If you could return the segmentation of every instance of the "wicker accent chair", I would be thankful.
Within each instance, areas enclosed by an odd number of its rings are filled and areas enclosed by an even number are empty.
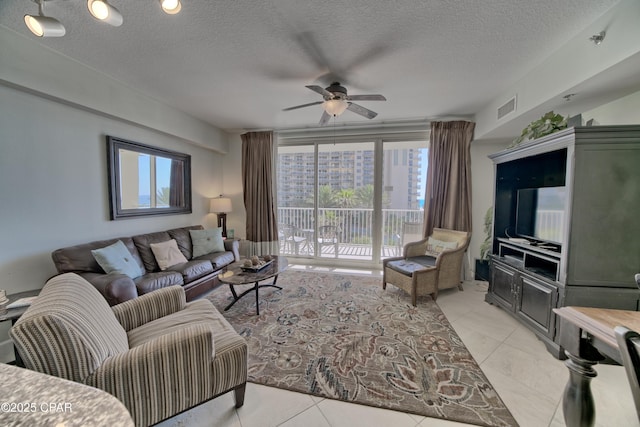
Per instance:
[[[36,300],[9,332],[26,367],[32,370],[81,383],[106,391],[120,400],[129,411],[137,427],[152,425],[234,389],[236,407],[243,406],[247,374],[247,345],[209,301],[204,299],[187,303],[182,286],[167,287],[111,307],[94,286],[75,273],[65,273],[49,280]]]
[[[411,242],[405,245],[402,257],[388,258],[383,261],[383,289],[386,289],[387,283],[393,284],[411,295],[411,304],[416,307],[418,296],[429,295],[436,301],[439,290],[456,287],[462,290],[461,277],[463,258],[470,241],[471,233],[438,228],[434,228],[432,235],[428,238],[415,242]]]

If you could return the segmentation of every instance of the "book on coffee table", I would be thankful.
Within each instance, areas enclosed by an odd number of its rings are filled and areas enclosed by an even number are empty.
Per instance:
[[[21,307],[30,306],[32,303],[37,297],[38,296],[35,296],[31,297],[27,297],[21,298],[7,305],[6,308],[9,309],[17,308]]]
[[[258,265],[252,266],[251,267],[241,266],[241,269],[246,272],[257,272],[261,270],[269,265],[274,261],[270,260]]]

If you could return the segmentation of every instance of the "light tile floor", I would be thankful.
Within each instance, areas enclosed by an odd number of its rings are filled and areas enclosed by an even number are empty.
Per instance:
[[[487,288],[486,282],[466,281],[462,292],[456,289],[441,291],[437,302],[518,422],[523,427],[536,427],[541,426],[560,427],[565,425],[562,414],[561,396],[568,377],[568,372],[564,364],[551,356],[543,344],[534,335],[504,311],[483,301]],[[260,427],[280,426],[287,427],[405,427],[452,427],[464,424],[332,400],[248,383],[244,407],[234,409],[233,394],[229,393],[162,423],[162,427],[175,426]],[[598,376],[591,382],[596,406],[596,426],[602,427],[639,425],[624,369],[619,366],[596,365]],[[339,270],[343,274],[381,275],[379,271]],[[295,265],[290,268],[312,271],[328,271],[333,269]]]

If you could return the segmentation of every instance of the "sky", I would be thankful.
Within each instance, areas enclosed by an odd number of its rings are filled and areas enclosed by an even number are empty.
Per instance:
[[[144,196],[150,196],[150,155],[142,154],[138,156],[139,172],[139,195]],[[159,157],[155,157],[156,161],[156,186],[158,190],[163,187],[169,187],[170,179],[171,159]]]

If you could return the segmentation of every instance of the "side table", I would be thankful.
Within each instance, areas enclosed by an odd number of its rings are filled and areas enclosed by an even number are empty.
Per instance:
[[[30,306],[25,306],[7,309],[6,306],[22,298],[37,296],[41,289],[37,290],[31,290],[7,295],[8,301],[4,306],[0,306],[0,322],[11,320],[12,327]],[[24,367],[23,363],[14,346],[15,363],[17,366]]]

